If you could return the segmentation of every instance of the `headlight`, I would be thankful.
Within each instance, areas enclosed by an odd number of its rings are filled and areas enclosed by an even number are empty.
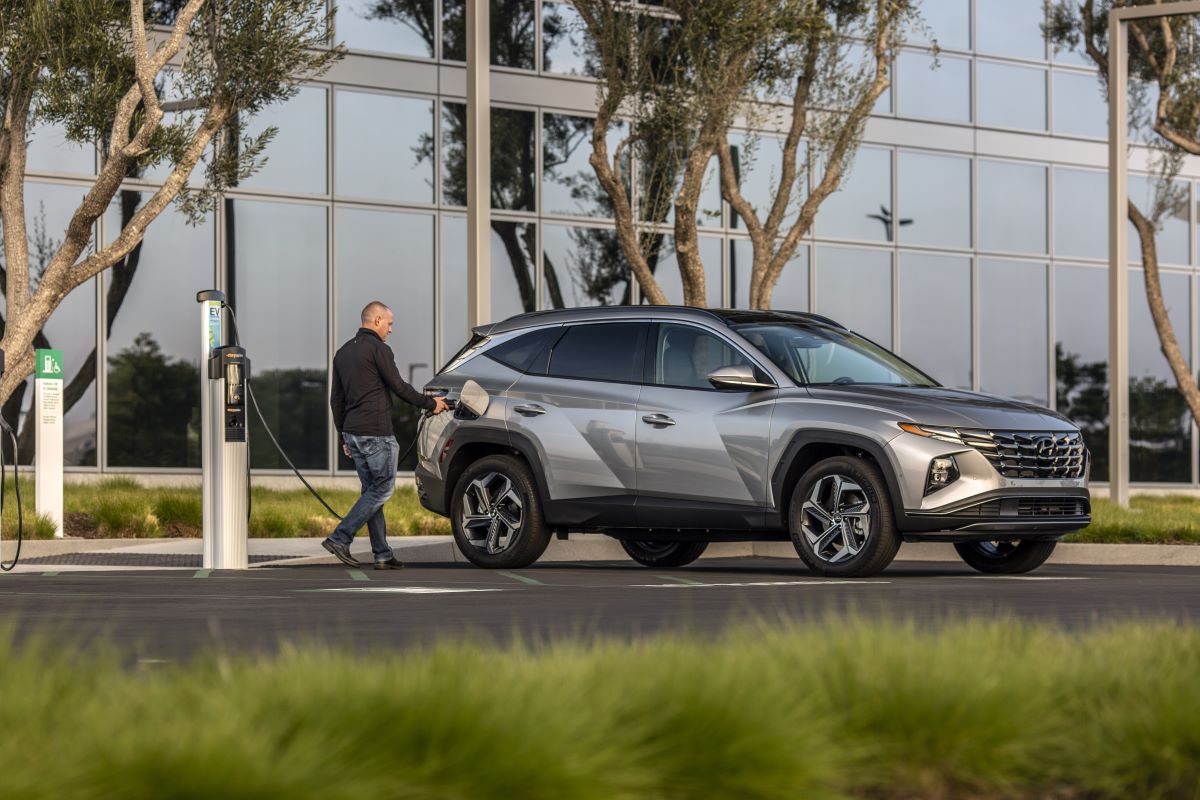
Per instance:
[[[919,425],[908,423],[898,423],[898,427],[906,432],[927,438],[931,438],[956,444],[963,445],[964,443],[961,437],[955,429],[937,426]]]
[[[953,455],[933,458],[930,463],[925,490],[925,495],[931,494],[955,482],[960,476],[960,472]]]

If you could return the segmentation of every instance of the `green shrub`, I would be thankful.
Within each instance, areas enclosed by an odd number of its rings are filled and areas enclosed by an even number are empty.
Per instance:
[[[172,524],[185,526],[199,530],[202,526],[202,503],[200,493],[194,491],[178,490],[161,490],[152,495],[153,513],[159,523],[164,528]]]

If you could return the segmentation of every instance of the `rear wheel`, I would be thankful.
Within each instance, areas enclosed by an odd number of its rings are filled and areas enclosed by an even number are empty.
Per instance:
[[[451,499],[451,517],[453,534],[457,547],[469,561],[481,567],[509,569],[525,567],[537,560],[548,546],[551,531],[545,524],[536,485],[528,468],[520,459],[506,455],[487,456],[470,465],[456,483]]]
[[[708,546],[708,542],[641,540],[643,541],[621,540],[622,547],[633,560],[647,567],[668,568],[681,567],[691,563],[700,557]]]
[[[1057,541],[1009,541],[999,540],[955,543],[954,547],[965,563],[980,572],[991,574],[1018,574],[1031,571],[1042,565],[1054,551]]]
[[[858,457],[840,456],[818,462],[802,476],[793,494],[789,509],[789,531],[794,545],[802,560],[816,573],[832,577],[865,577],[877,574],[887,567],[895,557],[901,541],[896,528],[890,500],[883,477],[871,462]]]

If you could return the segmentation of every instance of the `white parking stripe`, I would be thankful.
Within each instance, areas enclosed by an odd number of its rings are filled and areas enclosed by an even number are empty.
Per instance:
[[[782,586],[835,585],[850,584],[854,585],[875,584],[887,584],[891,581],[835,580],[808,580],[805,581],[736,582],[720,583],[678,583],[644,584],[632,585],[627,588],[696,588],[737,587]]]
[[[1034,581],[1073,581],[1088,580],[1091,578],[1085,577],[1063,576],[1038,576],[1016,575],[968,575],[966,576],[956,576],[965,578],[987,580],[1011,580]]]
[[[494,592],[503,590],[496,588],[466,588],[413,586],[415,587],[357,587],[318,589],[303,590],[301,591],[324,592],[378,593],[425,594],[456,593],[473,592]]]

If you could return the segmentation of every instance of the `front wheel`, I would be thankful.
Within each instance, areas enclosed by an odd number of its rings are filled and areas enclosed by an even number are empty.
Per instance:
[[[1029,572],[1042,565],[1053,552],[1057,543],[1053,541],[983,541],[955,543],[954,547],[964,562],[979,572],[990,574],[1017,574]]]
[[[451,516],[453,535],[460,552],[473,564],[487,568],[512,569],[528,566],[541,556],[549,544],[551,531],[545,524],[536,485],[528,468],[520,459],[506,455],[484,457],[468,467],[456,483],[451,499]]]
[[[658,568],[668,568],[681,567],[691,563],[700,557],[708,546],[708,542],[682,541],[663,541],[647,540],[641,541],[621,540],[622,547],[631,558],[644,566]]]

